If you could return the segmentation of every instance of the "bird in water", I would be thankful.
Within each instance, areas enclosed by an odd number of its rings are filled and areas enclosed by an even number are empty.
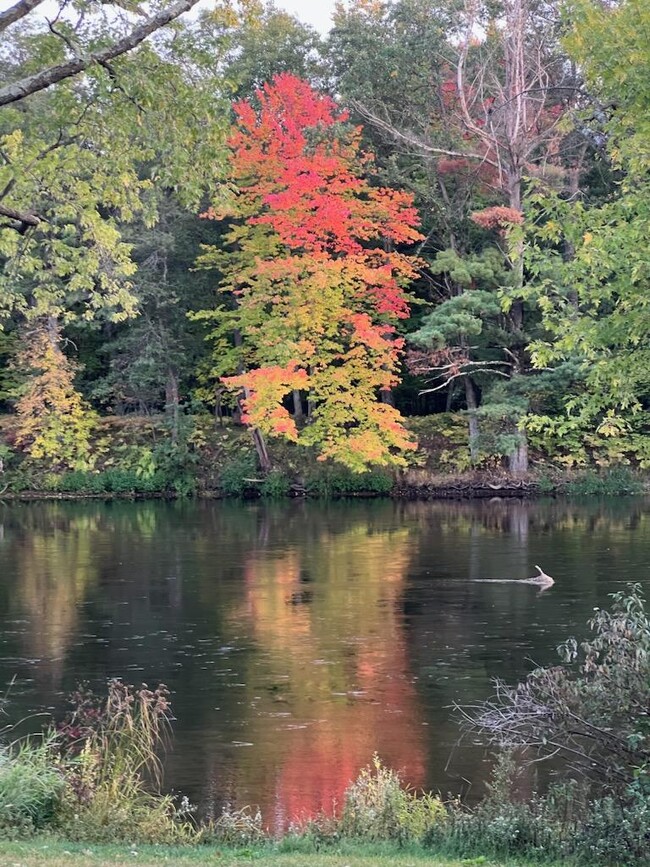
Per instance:
[[[535,567],[538,571],[539,574],[527,579],[522,579],[524,583],[532,584],[543,588],[547,588],[555,584],[554,579],[543,571],[539,565],[535,565]]]
[[[539,565],[534,565],[539,574],[529,578],[519,579],[509,579],[505,578],[497,579],[473,579],[475,583],[510,583],[529,584],[540,588],[540,593],[554,585],[554,579],[543,571]]]

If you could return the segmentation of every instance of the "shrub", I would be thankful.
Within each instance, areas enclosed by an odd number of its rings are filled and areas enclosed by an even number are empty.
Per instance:
[[[403,786],[399,775],[382,764],[375,754],[372,764],[363,769],[357,778],[346,791],[339,829],[342,836],[374,841],[395,840],[402,842],[421,840],[432,827],[445,821],[446,811],[440,799],[430,794],[419,795]]]
[[[255,476],[256,470],[255,457],[251,454],[244,454],[225,464],[221,471],[219,479],[221,489],[224,495],[228,497],[242,497],[251,486],[249,479]]]
[[[262,483],[260,489],[261,494],[263,498],[278,499],[283,498],[289,495],[290,489],[290,481],[280,470],[272,470],[266,477]]]
[[[585,472],[569,482],[566,487],[566,493],[576,496],[612,496],[638,494],[643,492],[642,480],[627,467],[616,467],[603,472]]]
[[[259,843],[266,839],[267,835],[263,825],[262,816],[260,810],[247,807],[236,811],[229,805],[225,805],[218,819],[208,824],[201,831],[200,836],[201,842],[218,842],[222,844],[239,846]]]
[[[650,756],[650,734],[647,715],[650,704],[650,622],[639,585],[631,585],[626,591],[613,594],[611,611],[597,609],[590,623],[593,636],[579,644],[573,637],[559,646],[558,651],[565,664],[550,668],[537,668],[519,685],[511,687],[499,682],[494,698],[464,711],[465,723],[471,729],[478,731],[498,747],[525,747],[542,759],[550,756],[563,758],[572,772],[584,775],[603,794],[611,791],[622,792],[636,779],[639,769],[648,763]]]
[[[56,761],[56,740],[51,736],[39,741],[29,740],[14,747],[0,749],[0,831],[11,829],[15,832],[35,830],[45,827],[55,816],[61,800],[65,784],[64,776]]]
[[[361,473],[353,473],[342,467],[332,466],[325,467],[309,476],[306,483],[308,493],[323,497],[341,497],[367,494],[386,495],[393,489],[393,478],[391,474],[385,471],[377,470]]]

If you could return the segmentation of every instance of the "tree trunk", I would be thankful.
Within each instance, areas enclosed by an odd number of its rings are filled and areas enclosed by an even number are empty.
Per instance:
[[[171,423],[171,429],[172,443],[177,445],[179,430],[179,397],[178,378],[175,371],[170,367],[167,372],[167,378],[165,392],[165,412]]]
[[[479,423],[477,414],[478,404],[476,392],[474,385],[470,377],[465,376],[465,387],[466,401],[468,413],[469,441],[469,445],[470,457],[473,464],[478,461],[479,449]]]
[[[221,388],[217,388],[215,392],[215,402],[214,413],[215,427],[223,427],[223,420],[222,399],[223,391]]]
[[[528,443],[526,433],[522,431],[518,431],[518,441],[515,449],[509,457],[509,469],[511,474],[515,476],[527,475],[529,468]]]
[[[292,394],[293,400],[294,413],[293,414],[296,425],[299,426],[302,422],[304,418],[301,395],[299,390],[294,389]]]
[[[271,462],[265,440],[261,431],[253,427],[248,427],[256,450],[260,469],[267,474],[271,468]],[[246,387],[241,395],[238,398],[237,403],[240,419],[244,412],[243,401],[248,399],[250,395],[249,391]],[[242,342],[242,337],[239,329],[235,329],[233,333],[235,346],[241,346]],[[242,363],[239,370],[240,374],[245,371]]]
[[[382,388],[380,391],[380,397],[381,403],[394,407],[395,405],[394,397],[392,389],[388,388]]]
[[[264,437],[260,430],[256,428],[250,428],[251,434],[256,451],[260,468],[265,473],[270,472],[272,465]]]

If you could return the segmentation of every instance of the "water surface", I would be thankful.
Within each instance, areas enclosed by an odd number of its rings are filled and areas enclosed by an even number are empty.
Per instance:
[[[328,809],[375,751],[413,785],[474,797],[490,769],[485,747],[468,739],[460,744],[452,707],[488,696],[494,676],[516,681],[535,665],[554,663],[556,645],[570,634],[582,635],[591,612],[627,581],[640,581],[650,590],[650,502],[640,499],[583,502],[400,503],[392,501],[256,503],[37,503],[0,505],[0,690],[14,678],[8,710],[11,719],[47,709],[60,713],[71,690],[82,680],[100,688],[108,677],[120,676],[134,684],[166,682],[173,694],[175,745],[166,760],[166,785],[213,814],[225,803],[259,805],[268,823],[278,828],[296,816]],[[558,582],[544,594],[527,585],[474,583],[472,579],[525,577],[533,574],[538,563]]]

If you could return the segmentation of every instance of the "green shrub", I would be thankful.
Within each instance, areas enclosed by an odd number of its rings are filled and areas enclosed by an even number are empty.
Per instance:
[[[367,494],[384,495],[389,494],[393,487],[393,477],[388,471],[376,470],[363,473],[353,473],[341,467],[333,466],[324,467],[308,476],[306,486],[308,493],[322,497],[341,497]]]
[[[601,472],[585,472],[569,482],[566,486],[566,493],[576,496],[610,496],[638,494],[643,493],[643,484],[640,478],[627,467],[617,467]]]
[[[430,831],[431,827],[446,822],[446,810],[440,799],[430,794],[419,795],[403,786],[399,775],[382,764],[375,754],[372,764],[363,769],[346,791],[339,827],[340,836],[375,841],[397,840],[401,842],[420,840]]]
[[[56,760],[56,745],[53,736],[39,741],[29,740],[15,747],[0,749],[0,832],[6,833],[10,829],[17,833],[44,828],[54,818],[61,801],[65,785],[64,775]]]
[[[220,487],[224,495],[228,497],[241,497],[251,486],[250,482],[245,480],[255,477],[256,471],[256,466],[255,457],[251,454],[243,454],[225,464],[221,471],[219,478]]]
[[[263,498],[278,499],[286,497],[289,495],[291,484],[288,478],[280,470],[272,470],[265,478],[260,487],[260,492]]]

